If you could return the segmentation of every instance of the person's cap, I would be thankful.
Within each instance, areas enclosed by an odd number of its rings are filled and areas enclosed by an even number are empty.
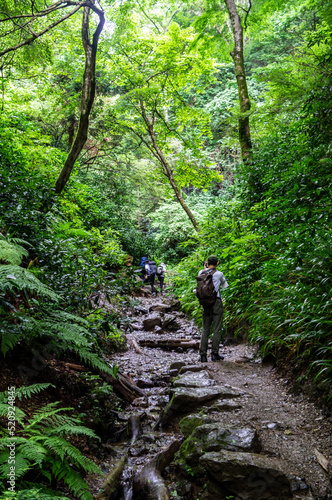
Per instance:
[[[209,256],[207,260],[209,266],[210,265],[217,265],[218,261],[218,257],[214,255],[210,255],[212,256]]]

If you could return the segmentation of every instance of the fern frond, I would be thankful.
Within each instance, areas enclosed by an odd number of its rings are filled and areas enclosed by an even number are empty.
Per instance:
[[[56,408],[60,402],[54,402],[46,405],[34,413],[33,417],[28,420],[28,425],[25,426],[25,432],[29,432],[33,427],[38,427],[38,424],[49,425],[53,423],[55,418],[58,413],[69,410],[73,410],[70,407],[66,408]],[[64,416],[60,417],[60,422],[66,421],[66,417],[65,419]]]
[[[23,398],[30,398],[32,395],[37,394],[42,391],[50,387],[56,388],[54,387],[56,386],[50,383],[40,383],[38,384],[33,384],[29,386],[22,386],[18,388],[16,388],[15,392],[15,396],[20,400]]]
[[[111,375],[114,376],[114,374],[113,367],[111,367],[104,362],[96,353],[92,353],[92,352],[86,349],[81,349],[78,353],[80,357],[85,363],[90,365],[97,370],[99,370],[103,372]]]
[[[28,253],[26,249],[19,245],[14,243],[13,240],[11,242],[4,239],[0,239],[0,261],[8,263],[8,264],[17,266],[21,264],[23,257],[27,257]],[[24,240],[19,240],[22,241]]]
[[[18,388],[15,388],[15,397],[19,399],[20,400],[23,398],[30,398],[32,395],[37,394],[43,390],[47,389],[49,387],[55,387],[53,384],[49,383],[37,383],[39,384],[34,384],[27,386],[22,386]],[[4,402],[8,401],[9,394],[8,390],[5,391],[0,393],[0,402]]]
[[[58,302],[59,296],[55,292],[41,282],[34,274],[27,270],[16,265],[0,265],[0,288],[7,293],[15,294],[18,291],[23,291],[34,292],[38,295],[47,297]]]
[[[41,466],[43,460],[47,452],[47,450],[37,442],[32,439],[30,439],[23,443],[16,449],[16,452],[20,454],[30,461],[31,466],[36,464]]]
[[[4,356],[5,356],[8,351],[12,350],[17,343],[21,340],[22,336],[19,334],[10,333],[6,332],[7,333],[1,333],[0,331],[1,343],[1,350]]]
[[[74,425],[70,425],[66,424],[61,426],[53,428],[51,431],[48,435],[50,436],[55,435],[63,435],[61,434],[68,435],[83,435],[100,440],[100,439],[95,433],[93,430],[84,426]]]
[[[13,410],[13,407],[9,405],[7,404],[9,403],[0,403],[0,417],[5,416],[7,416],[9,412]],[[21,409],[16,406],[15,409],[15,421],[21,424],[23,423],[23,420],[25,416],[25,414]]]
[[[58,456],[63,460],[66,456],[67,461],[69,458],[71,462],[82,469],[86,472],[91,473],[101,473],[100,468],[92,461],[86,457],[74,446],[70,443],[64,438],[57,436],[53,436],[45,439],[43,443],[44,446],[50,449]]]
[[[3,450],[9,451],[8,450],[8,445],[15,443],[15,447],[19,446],[18,445],[26,443],[27,439],[24,437],[14,436],[16,437],[3,437],[0,442],[0,451]]]
[[[71,491],[81,499],[86,500],[93,500],[93,496],[88,485],[80,476],[74,469],[70,469],[68,474],[63,477],[63,481],[67,484]]]
[[[23,476],[30,468],[30,464],[28,460],[16,450],[15,459],[15,476],[16,480]],[[6,451],[0,454],[0,476],[7,478],[10,473],[9,452],[10,451]]]
[[[50,314],[50,318],[52,318],[59,321],[59,319],[68,321],[72,321],[78,324],[80,324],[84,326],[88,326],[89,324],[88,320],[79,316],[69,313],[65,311],[57,311],[55,312]]]

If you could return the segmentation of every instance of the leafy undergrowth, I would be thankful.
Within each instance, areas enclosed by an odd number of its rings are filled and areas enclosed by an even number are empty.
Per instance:
[[[114,394],[111,386],[107,384],[97,375],[86,370],[77,363],[77,358],[62,360],[50,359],[37,369],[37,358],[33,359],[33,354],[27,350],[24,345],[13,352],[18,370],[13,370],[13,360],[10,355],[7,360],[1,362],[2,377],[0,387],[0,425],[3,436],[0,453],[0,470],[1,482],[4,488],[6,476],[10,471],[9,454],[10,448],[6,446],[15,443],[15,491],[24,498],[23,490],[28,490],[31,499],[54,495],[56,491],[68,498],[92,499],[89,487],[85,481],[86,475],[100,477],[101,471],[98,464],[104,457],[102,443],[114,433],[113,427],[116,423],[116,411],[120,411],[123,404]],[[10,405],[14,401],[16,424],[13,434],[9,425],[11,414]],[[25,373],[25,384],[22,386],[22,366],[33,366],[29,373]],[[1,498],[11,498],[8,488],[0,493]],[[32,356],[32,364],[28,363],[28,354]],[[35,489],[40,491],[35,496],[31,492]]]

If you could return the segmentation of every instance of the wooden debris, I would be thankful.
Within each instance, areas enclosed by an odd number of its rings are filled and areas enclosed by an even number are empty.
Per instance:
[[[117,373],[117,377],[115,378],[105,373],[100,371],[99,374],[107,383],[113,387],[115,393],[130,403],[138,397],[142,397],[146,398],[146,394],[144,391],[134,384],[133,380],[128,376],[120,372]]]
[[[141,424],[141,420],[142,420],[146,417],[146,413],[144,412],[140,415],[131,415],[129,418],[125,427],[115,433],[114,434],[114,441],[119,442],[124,440],[129,437],[132,437],[131,444],[132,445],[135,443],[137,439],[143,432]]]
[[[159,339],[153,340],[149,339],[145,340],[143,339],[138,342],[142,346],[153,348],[170,349],[175,349],[179,347],[186,349],[192,348],[195,349],[199,349],[199,340],[193,340],[184,338],[180,339],[172,338],[168,338],[164,339]]]
[[[150,499],[156,499],[170,500],[170,494],[166,484],[161,475],[161,473],[166,466],[170,463],[174,456],[174,455],[179,449],[181,445],[181,440],[176,440],[171,443],[169,447],[155,455],[152,460],[145,465],[140,471],[136,473],[133,484],[135,493],[135,498],[143,500]]]
[[[315,454],[318,462],[325,471],[326,471],[330,476],[332,472],[332,468],[330,463],[328,459],[320,452],[316,449],[314,449]]]
[[[121,476],[127,461],[127,456],[120,457],[120,459],[112,470],[108,475],[104,483],[102,484],[101,489],[102,491],[96,495],[96,498],[101,499],[115,500],[118,496],[121,483],[120,485]]]
[[[66,363],[65,366],[70,369],[77,371],[83,372],[87,372],[89,370],[86,367],[79,365],[71,363]]]
[[[143,354],[143,350],[140,348],[135,338],[133,337],[131,340],[131,342],[135,350],[138,354]]]

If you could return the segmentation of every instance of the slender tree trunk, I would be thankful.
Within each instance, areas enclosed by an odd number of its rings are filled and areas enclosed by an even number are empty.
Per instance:
[[[158,145],[154,131],[153,122],[147,115],[142,101],[140,101],[140,105],[143,118],[147,127],[148,132],[152,142],[153,148],[155,155],[161,163],[163,170],[164,175],[168,178],[171,185],[173,189],[177,199],[184,210],[188,216],[196,231],[199,230],[197,221],[181,195],[180,190],[177,185],[174,178],[172,169],[166,158],[160,149]]]
[[[60,194],[64,188],[72,172],[75,162],[83,148],[87,139],[89,123],[89,118],[95,95],[95,70],[97,49],[99,36],[103,28],[105,20],[103,11],[98,10],[99,22],[97,27],[94,33],[92,43],[90,41],[89,29],[90,7],[85,6],[83,11],[82,32],[82,40],[85,53],[85,69],[83,79],[81,106],[81,113],[77,133],[63,167],[61,172],[57,180],[55,188],[55,193]]]
[[[239,96],[241,113],[249,112],[251,105],[249,97],[244,66],[243,45],[243,30],[240,17],[237,10],[234,0],[224,0],[230,18],[234,39],[234,48],[230,53],[233,59],[234,63]],[[241,149],[241,154],[244,161],[248,160],[251,157],[252,149],[249,120],[249,116],[241,116],[239,119],[239,137]]]

